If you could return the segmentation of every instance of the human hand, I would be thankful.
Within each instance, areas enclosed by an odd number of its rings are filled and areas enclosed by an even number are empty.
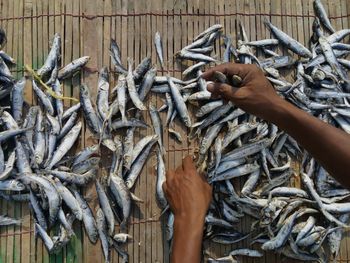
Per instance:
[[[191,156],[186,156],[183,160],[182,165],[178,167],[175,171],[171,170],[167,171],[166,176],[166,180],[163,184],[163,189],[171,209],[174,214],[176,220],[181,219],[188,223],[192,220],[197,221],[203,219],[203,223],[212,198],[212,187],[207,182],[203,176],[198,173],[194,164]]]
[[[269,121],[271,120],[274,113],[280,103],[284,103],[284,100],[278,96],[271,84],[266,78],[261,70],[257,66],[245,64],[225,63],[209,69],[203,73],[202,77],[207,80],[215,80],[214,72],[218,71],[230,78],[234,75],[237,75],[242,78],[242,83],[239,88],[233,87],[228,84],[216,82],[208,85],[208,89],[214,98],[220,97],[225,100],[231,101],[238,107],[249,113]]]

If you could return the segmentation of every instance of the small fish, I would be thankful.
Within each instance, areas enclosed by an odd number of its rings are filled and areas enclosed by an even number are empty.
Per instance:
[[[116,130],[118,129],[132,127],[147,128],[148,126],[146,123],[138,119],[134,118],[127,119],[129,120],[124,121],[120,119],[115,119],[117,120],[113,121],[111,125],[112,129]]]
[[[116,41],[113,38],[111,39],[110,52],[113,64],[119,64],[122,68],[121,53],[120,49]]]
[[[149,104],[149,110],[152,123],[155,134],[158,136],[158,142],[160,149],[160,150],[162,153],[164,155],[166,151],[165,150],[163,143],[163,127],[161,119],[159,113],[155,107],[151,104],[150,106]]]
[[[111,174],[110,177],[109,187],[115,199],[119,206],[122,210],[123,218],[120,226],[123,231],[125,231],[126,230],[129,219],[131,212],[131,197],[130,192],[128,186],[124,181],[123,178],[120,177],[114,174]]]
[[[183,141],[181,134],[172,128],[170,126],[168,129],[169,134],[170,134],[180,143],[184,142]]]
[[[110,261],[110,252],[109,237],[107,231],[107,227],[106,223],[105,216],[102,209],[101,208],[97,208],[96,211],[96,223],[102,247],[105,260],[106,263],[109,263]]]
[[[85,185],[89,182],[93,180],[96,176],[96,171],[95,169],[91,169],[86,172],[81,174],[80,174],[72,172],[61,171],[57,170],[48,170],[47,172],[51,173],[49,174],[51,175],[58,178],[63,181],[68,183],[71,184],[81,185],[81,186]]]
[[[155,35],[154,39],[154,43],[155,45],[158,58],[159,59],[162,70],[164,70],[164,64],[163,49],[162,40],[159,32],[156,32]]]
[[[39,88],[34,80],[32,82],[32,86],[35,93],[38,97],[44,108],[49,114],[53,116],[54,114],[54,109],[51,101],[49,97]]]
[[[73,195],[68,188],[67,188],[62,184],[58,178],[57,178],[53,181],[55,182],[55,186],[60,195],[62,199],[65,203],[70,209],[73,213],[76,218],[81,221],[83,216],[82,214],[83,212],[79,204]]]
[[[81,130],[82,124],[81,122],[78,122],[69,132],[61,141],[60,145],[59,145],[54,153],[50,162],[47,167],[47,169],[50,169],[58,163],[61,159],[69,150],[73,145],[77,139],[79,135]]]
[[[186,77],[192,74],[199,69],[205,65],[206,65],[206,62],[202,61],[197,63],[189,67],[184,71],[182,73],[183,76]]]
[[[125,182],[128,188],[131,189],[135,183],[135,182],[139,175],[145,163],[154,144],[157,140],[152,140],[152,141],[148,143],[148,144],[136,158],[131,167],[127,175],[126,180]]]
[[[336,32],[335,31],[330,22],[326,12],[322,3],[321,0],[314,0],[313,3],[314,10],[316,15],[319,19],[321,23],[322,23],[324,27],[332,33]]]
[[[100,134],[101,130],[101,124],[95,111],[92,105],[91,99],[90,96],[90,92],[88,88],[85,84],[84,84],[80,86],[80,102],[84,113],[84,117],[89,128],[94,134]]]
[[[142,110],[142,111],[147,109],[142,102],[137,92],[133,76],[132,71],[132,61],[129,57],[128,59],[128,73],[126,77],[127,88],[129,93],[130,98],[137,109]]]
[[[184,123],[187,127],[191,127],[191,119],[190,119],[186,105],[179,91],[170,77],[168,77],[167,76],[169,85],[171,92],[172,98],[174,102],[176,109]]]
[[[73,161],[72,166],[74,166],[87,159],[98,152],[99,148],[98,145],[93,145],[85,148],[78,153],[76,155]]]
[[[50,237],[46,232],[39,224],[35,223],[35,236],[40,235],[41,239],[43,240],[44,244],[47,249],[49,253],[54,249],[54,245],[55,245]]]
[[[295,212],[287,218],[284,224],[275,237],[268,241],[263,244],[261,248],[264,250],[274,250],[279,248],[282,247],[287,240],[291,232],[292,228],[293,227],[298,214],[298,212]]]
[[[22,221],[20,220],[5,216],[6,215],[0,215],[0,226],[5,226],[16,225],[20,225]]]
[[[266,20],[265,25],[273,32],[276,37],[282,44],[295,53],[303,57],[307,57],[311,58],[312,56],[311,52],[305,47],[300,43],[289,36],[285,33],[283,32]]]
[[[163,158],[161,151],[157,151],[157,167],[156,172],[157,172],[156,191],[156,198],[159,205],[162,210],[166,207],[168,203],[163,190],[163,183],[164,183],[166,179],[165,174],[166,173],[165,166]]]
[[[98,180],[95,183],[96,189],[97,195],[98,193],[99,203],[100,205],[105,217],[108,229],[108,234],[111,235],[113,234],[115,225],[115,221],[113,212],[108,198],[103,186],[102,186]]]
[[[118,233],[113,236],[113,239],[118,243],[124,244],[133,239],[131,235],[124,233]]]
[[[7,130],[0,132],[0,143],[6,141],[10,138],[14,137],[34,128],[35,127],[30,127],[28,128],[21,128],[13,130]]]
[[[13,58],[4,51],[2,49],[0,52],[0,57],[7,63],[12,64],[16,64],[16,62],[14,58]]]
[[[206,62],[204,63],[212,62],[216,62],[216,59],[206,55],[199,53],[191,52],[187,49],[183,49],[176,54],[176,55],[178,58],[190,60],[200,62]]]
[[[11,152],[5,165],[4,169],[0,174],[0,181],[2,181],[8,179],[9,176],[11,176],[11,173],[14,167],[16,159],[16,154],[15,150]]]
[[[58,61],[59,55],[60,57],[61,43],[61,39],[60,34],[56,33],[54,37],[50,51],[43,66],[38,70],[37,74],[40,76],[42,76],[50,72],[55,67],[56,61]]]
[[[251,41],[246,43],[246,45],[257,47],[261,47],[274,45],[278,45],[279,43],[277,39],[262,39],[264,40]]]
[[[153,67],[149,69],[144,76],[140,85],[140,87],[138,91],[139,97],[141,101],[145,101],[144,100],[151,89],[153,85],[157,71],[156,67]]]
[[[257,257],[262,257],[263,255],[263,254],[256,250],[246,249],[238,249],[231,251],[229,254],[232,256],[240,256]]]
[[[78,117],[78,116],[77,112],[73,112],[62,128],[60,130],[58,134],[57,139],[62,139],[72,128],[75,124]]]
[[[249,174],[258,170],[259,170],[260,166],[256,164],[247,164],[245,165],[239,166],[235,168],[229,170],[220,174],[216,174],[216,176],[210,179],[211,184],[213,182],[214,182],[231,179],[237,177],[238,177]]]
[[[45,193],[48,200],[49,208],[49,219],[48,221],[50,226],[56,222],[58,213],[61,206],[61,197],[55,185],[54,181],[46,177],[40,176],[33,174],[27,174],[23,176],[22,175],[21,180],[24,182],[32,182],[38,184],[42,189]]]
[[[90,241],[94,244],[97,242],[98,236],[98,231],[96,222],[91,209],[86,201],[76,189],[72,189],[73,193],[81,208],[83,212],[83,221],[86,232]]]
[[[109,110],[109,105],[108,101],[109,93],[109,79],[107,67],[104,67],[100,70],[98,82],[97,101],[96,99],[97,110],[100,117],[103,121],[107,119],[108,114]]]
[[[75,74],[78,71],[87,64],[90,59],[90,57],[88,56],[84,56],[74,60],[70,63],[65,66],[61,69],[59,70],[58,74],[58,78],[59,80],[63,80],[68,78]]]
[[[145,57],[135,69],[133,72],[133,74],[135,81],[139,81],[141,78],[145,76],[146,72],[148,72],[150,70],[151,66],[151,59],[148,55],[147,57]]]
[[[62,121],[70,117],[73,113],[78,111],[79,110],[81,106],[80,102],[76,104],[75,104],[66,110],[64,112],[62,116]]]
[[[48,227],[45,214],[44,213],[43,209],[38,199],[31,189],[30,190],[29,200],[30,202],[30,206],[34,212],[34,216],[36,220],[37,223],[45,230],[47,230]]]
[[[133,142],[134,140],[134,135],[135,127],[132,127],[127,130],[127,131],[123,141],[123,166],[128,170],[129,170],[131,165],[132,165],[131,160],[132,162],[132,156],[134,144]]]
[[[22,78],[14,84],[11,94],[11,99],[12,113],[13,117],[18,124],[21,121],[22,117],[22,110],[24,101],[23,97],[23,93],[25,86],[25,78]]]

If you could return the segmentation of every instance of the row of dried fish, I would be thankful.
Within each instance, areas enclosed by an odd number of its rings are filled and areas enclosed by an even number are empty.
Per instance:
[[[221,36],[223,27],[219,25],[213,25],[197,36],[191,43],[176,54],[179,59],[196,61],[193,65],[187,68],[182,74],[186,77],[194,78],[187,81],[168,79],[168,83],[153,86],[151,91],[165,94],[167,116],[172,116],[174,109],[184,125],[191,128],[192,138],[199,137],[198,167],[207,171],[208,181],[214,185],[214,201],[206,218],[206,237],[217,243],[232,244],[249,237],[253,243],[261,243],[262,250],[271,250],[291,258],[312,261],[327,262],[326,252],[327,248],[335,258],[338,254],[342,234],[348,223],[350,203],[346,202],[350,193],[338,183],[304,151],[300,148],[295,140],[275,126],[248,114],[229,103],[213,98],[206,88],[208,83],[201,78],[202,70],[211,62],[217,63],[234,61],[238,63],[254,64],[263,70],[280,95],[298,107],[331,124],[340,128],[349,133],[349,79],[347,74],[350,62],[344,58],[350,53],[350,45],[340,42],[350,34],[350,29],[334,30],[320,1],[316,0],[314,4],[316,16],[309,48],[289,36],[266,20],[266,25],[276,38],[250,41],[241,24],[237,48],[229,36],[224,36],[225,48],[222,60],[218,62],[217,55],[210,55],[214,50],[214,42]],[[301,189],[293,186],[295,174],[292,168],[292,158],[303,157],[303,168]],[[241,233],[235,226],[246,214],[257,220],[252,226],[250,233]],[[280,55],[273,49],[278,45],[286,48],[302,58],[298,59],[290,55]],[[281,70],[297,70],[293,82],[287,81],[281,74]],[[187,101],[199,107],[195,114],[197,120],[194,124],[190,116]],[[237,189],[235,178],[247,178],[242,188]],[[235,262],[232,255],[212,262]],[[170,240],[173,217],[170,213],[168,220],[168,232]]]
[[[134,133],[137,128],[147,128],[147,124],[140,120],[140,111],[132,111],[133,104],[142,103],[151,87],[155,77],[155,69],[149,67],[150,62],[149,58],[132,72],[132,62],[129,63],[129,74],[120,75],[116,86],[110,93],[108,68],[102,68],[99,75],[96,102],[92,100],[89,87],[84,84],[80,86],[80,101],[67,109],[63,107],[61,83],[65,78],[74,76],[88,61],[89,57],[78,58],[59,70],[61,43],[59,34],[55,34],[51,48],[44,65],[36,72],[56,96],[42,90],[43,84],[33,79],[32,86],[39,105],[27,107],[23,97],[26,82],[24,78],[5,87],[11,96],[9,111],[3,104],[0,119],[3,130],[0,134],[1,149],[0,154],[0,190],[1,198],[11,201],[29,202],[36,222],[35,229],[50,253],[59,251],[74,236],[73,225],[74,221],[82,221],[87,235],[93,244],[100,238],[106,262],[110,261],[110,250],[113,246],[121,256],[124,262],[128,262],[128,254],[122,246],[133,239],[127,232],[133,202],[143,202],[131,191],[154,145],[159,144],[157,171],[158,175],[157,187],[160,206],[165,208],[167,204],[162,189],[162,184],[165,179],[165,168],[163,160],[162,127],[158,112],[151,104],[150,113],[156,135],[146,136],[134,145]],[[96,144],[87,147],[78,152],[76,150],[83,123],[79,117],[81,112]],[[99,203],[98,207],[91,207],[81,191],[95,185]],[[111,164],[106,176],[100,174],[100,153],[111,152]],[[17,224],[21,222],[2,215],[0,225]],[[50,236],[50,230],[58,224],[58,232]],[[111,53],[116,52],[116,43],[112,40]],[[118,221],[120,225],[120,232],[116,232],[115,225]]]

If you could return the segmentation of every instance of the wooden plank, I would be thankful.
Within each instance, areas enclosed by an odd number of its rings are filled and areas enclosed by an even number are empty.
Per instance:
[[[82,246],[83,238],[82,224],[75,224],[74,226],[75,238],[68,243],[66,250],[66,263],[82,263],[84,258]],[[81,47],[82,43],[81,39],[82,25],[80,17],[74,17],[72,20],[72,37],[73,39],[71,49],[72,47],[72,60],[81,56]],[[77,98],[79,95],[79,88],[81,76],[79,73],[72,78],[73,96]],[[81,8],[81,1],[73,1],[72,12],[75,14],[80,14],[82,9]],[[62,6],[56,4],[55,12],[60,13]],[[82,132],[80,140],[80,148],[83,143],[85,138]],[[58,19],[57,24],[58,28],[62,22]],[[64,29],[63,25],[59,30],[61,33]]]
[[[0,236],[1,234],[0,243],[0,257],[1,261],[6,262],[7,248],[7,227],[4,227],[0,228]],[[3,200],[1,200],[1,204],[0,208],[1,214],[5,214],[7,213],[7,209],[6,202]]]
[[[146,34],[151,32],[147,30],[142,30],[146,28],[146,25],[141,23],[141,17],[133,17],[133,28],[127,30],[131,30],[135,32],[135,36],[133,38],[133,44],[135,48],[134,53],[132,57],[135,63],[134,66],[136,67],[141,60],[146,56],[146,52],[145,47],[153,44],[146,41]],[[133,237],[135,238],[135,242],[132,247],[130,247],[129,253],[132,254],[132,258],[133,262],[146,262],[147,260],[144,253],[141,254],[140,247],[147,245],[146,240],[142,240],[141,236],[144,236],[142,232],[146,230],[140,230],[144,224],[134,224],[129,227],[132,232]],[[147,172],[148,168],[147,163],[144,167],[139,179],[136,185],[134,192],[137,196],[141,195],[142,190],[147,191],[146,179],[148,176]],[[145,218],[143,212],[147,207],[143,204],[137,204],[133,203],[133,220],[141,220]],[[141,12],[148,9],[143,1],[135,1],[134,9],[127,12],[132,13],[136,13]],[[149,129],[145,130],[135,130],[134,135],[134,143],[138,142],[141,138],[148,135]],[[147,199],[142,199],[145,200],[147,203]],[[142,198],[146,198],[143,195]],[[142,115],[145,117],[145,114]],[[139,49],[143,48],[143,50]]]
[[[23,64],[27,64],[33,67],[32,50],[32,43],[33,43],[32,39],[33,37],[31,28],[32,28],[32,20],[24,20],[24,32],[23,30],[24,35],[23,37],[25,45],[24,46],[24,53]],[[33,256],[31,252],[31,233],[26,233],[21,235],[21,263],[33,262]],[[27,231],[32,229],[32,225],[30,212],[28,204],[24,203],[22,205],[22,215],[23,221],[21,231]],[[27,81],[24,93],[24,97],[27,102],[32,103],[32,90],[30,81]],[[24,4],[24,16],[32,15],[33,4],[32,0],[26,0]]]
[[[343,239],[341,245],[340,252],[338,258],[339,261],[344,261],[349,259],[350,254],[349,250],[350,246],[350,237],[349,233],[344,233]],[[348,1],[346,0],[341,0],[340,4],[341,8],[341,15],[344,16],[342,20],[342,28],[337,28],[338,30],[341,29],[349,28],[350,26],[350,21],[349,17],[345,17],[346,15],[350,15],[350,9],[347,8],[349,8]],[[348,37],[346,41],[349,41],[350,38]]]
[[[130,228],[135,238],[135,243],[132,248],[130,245],[128,248],[133,255],[134,262],[146,262],[146,244],[148,244],[146,237],[146,223],[140,224],[133,224]],[[134,206],[134,220],[144,220],[147,218],[146,211],[147,207],[149,206],[147,188],[141,186],[147,186],[147,181],[148,175],[147,173],[148,167],[146,164],[145,166],[135,188],[135,193],[145,202]],[[142,48],[143,52],[141,52],[143,56],[147,54],[151,57],[153,64],[156,64],[156,60],[152,57],[153,37],[153,33],[151,25],[151,21],[153,20],[153,16],[148,16],[143,20],[143,25],[145,30],[142,30],[141,38],[144,40],[142,44]],[[144,6],[139,3],[135,3],[135,11],[143,12],[140,9],[147,12],[151,12],[153,4],[154,3],[150,2]],[[140,138],[151,134],[152,130],[149,129],[145,130],[140,130],[135,133],[135,140],[139,140]],[[148,114],[143,114],[143,119],[147,122],[151,121]]]
[[[31,66],[32,64],[33,69],[37,69],[38,67],[38,18],[34,18],[31,22],[29,21],[29,27],[32,27],[31,37],[32,37],[31,47],[32,56],[31,60],[32,60]],[[33,232],[30,236],[30,262],[32,263],[36,262],[37,250],[37,245],[34,234]],[[38,11],[37,8],[38,0],[33,0],[32,5],[32,12],[33,16],[36,16]],[[28,102],[34,104],[34,100],[33,97],[28,95]],[[34,224],[34,220],[32,217],[30,222],[31,226],[31,230],[34,230],[33,226]],[[25,89],[27,90],[31,90],[31,84],[26,84],[30,87]],[[26,28],[26,33],[31,31],[29,31],[30,30]]]
[[[12,32],[9,26],[8,30],[8,37],[12,37],[12,41],[8,41],[7,45],[10,47],[10,52],[12,51],[13,56],[17,58],[17,62],[16,69],[18,70],[20,66],[23,62],[22,54],[20,54],[21,48],[23,47],[23,43],[19,42],[24,39],[21,37],[22,28],[19,20],[13,22],[13,30]],[[16,256],[15,250],[20,248],[17,235],[14,235],[15,232],[20,231],[20,227],[10,226],[6,228],[8,232],[7,243],[7,253],[6,262],[10,263],[14,263],[18,262]],[[15,16],[19,16],[23,15],[23,9],[21,9],[22,1],[17,1],[9,5],[9,12]],[[19,204],[9,202],[7,206],[8,208],[8,215],[16,218],[20,216],[18,212]],[[18,76],[18,71],[12,74],[16,79]],[[18,42],[13,40],[18,38]],[[11,10],[13,7],[13,11]]]
[[[11,247],[10,246],[10,251],[8,251],[8,243],[9,239],[8,234],[9,233],[13,232],[13,228],[4,227],[0,229],[0,234],[5,236],[1,238],[1,259],[5,262],[7,262],[8,257],[8,253],[12,252],[11,251]],[[13,21],[6,21],[4,24],[4,29],[7,35],[7,38],[12,38],[13,30]],[[7,15],[8,16],[13,16],[13,3],[12,3],[7,2],[6,4],[5,2],[3,9]],[[8,203],[4,200],[2,200],[2,214],[9,214],[8,207]],[[8,39],[7,43],[5,47],[5,51],[10,53],[11,55],[12,49],[12,40]]]
[[[110,16],[112,13],[111,5],[111,0],[105,0],[104,3],[103,12],[105,16],[107,17],[103,18],[103,45],[102,49],[103,57],[103,62],[102,60],[103,65],[108,66],[109,66],[109,60],[110,62],[109,54],[108,50],[109,50],[111,34],[111,22],[112,18],[107,16]]]
[[[52,36],[49,36],[49,32],[48,30],[49,26],[48,21],[48,17],[44,16],[42,20],[42,29],[41,34],[42,32],[41,39],[43,44],[42,49],[43,47],[43,62],[45,61],[49,52],[51,46]],[[51,262],[50,257],[51,259],[51,257],[46,248],[43,244],[42,246],[43,248],[42,252],[43,256],[42,262],[47,263]],[[48,14],[48,1],[43,1],[41,2],[42,8],[42,14]],[[51,229],[50,233],[51,235],[53,231]]]
[[[67,15],[64,19],[64,24],[62,32],[63,33],[62,37],[65,41],[62,41],[62,55],[61,53],[62,61],[62,66],[63,66],[69,63],[73,60],[72,51],[73,40],[72,37],[73,24],[72,17],[68,16]],[[62,82],[62,89],[64,96],[72,96],[72,83],[71,79],[67,79]],[[67,13],[72,13],[73,9],[73,1],[72,1],[67,0],[62,3],[62,10]],[[65,107],[69,107],[71,103],[68,99],[63,101]]]
[[[91,20],[84,18],[82,21],[83,49],[83,54],[89,54],[90,60],[88,63],[88,67],[96,69],[98,68],[100,59],[98,57],[97,49],[96,45],[101,34],[99,32],[100,28],[97,27],[98,24],[96,19]],[[83,236],[83,248],[84,252],[83,261],[87,263],[92,263],[99,262],[101,259],[100,240],[95,245],[91,244],[89,240],[85,234]],[[91,93],[91,98],[94,102],[96,98],[96,93],[97,81],[96,74],[92,74],[84,71],[84,83],[86,83],[90,89]],[[97,13],[99,4],[97,1],[82,1],[82,12],[89,15]],[[94,212],[97,202],[96,197],[96,193],[92,183],[90,183],[87,188],[83,193],[91,198],[89,205]],[[84,136],[85,136],[84,146],[88,146],[93,144],[93,135],[86,127]]]
[[[71,44],[72,54],[71,60],[73,60],[77,58],[86,55],[81,53],[82,47],[81,49],[81,45],[83,45],[81,33],[82,31],[82,27],[81,18],[77,17],[73,17],[72,20],[72,40]],[[81,74],[77,74],[73,76],[71,84],[72,86],[72,93],[73,97],[78,98],[79,96],[79,87],[81,80]],[[77,13],[77,14],[81,13],[81,5],[79,1],[71,1],[73,2],[72,11],[73,13]]]
[[[143,176],[142,181],[139,181],[138,187],[142,192],[142,189],[146,189],[145,202],[146,202],[144,206],[140,206],[141,208],[141,212],[144,216],[142,217],[147,220],[147,219],[152,218],[152,205],[153,207],[152,198],[153,196],[152,187],[154,176],[152,176],[152,166],[151,164],[152,160],[150,157],[148,162],[145,166],[142,172],[141,176]],[[152,262],[152,251],[153,243],[156,245],[154,232],[152,233],[153,228],[153,224],[151,222],[147,222],[139,226],[140,236],[140,240],[141,244],[144,244],[144,247],[140,246],[139,249],[139,260],[143,262]],[[158,31],[162,39],[163,43],[166,47],[166,41],[165,33],[166,21],[163,17],[157,16],[152,18],[150,36],[151,36],[150,41],[147,45],[151,47],[153,60],[156,65],[160,65],[155,53],[154,40],[155,33]],[[152,2],[152,6],[148,9],[152,12],[159,13],[165,12],[163,8],[164,4],[163,1],[156,0]],[[152,96],[148,99],[148,103],[155,105],[157,107],[157,96]],[[143,115],[144,119],[148,122],[152,122],[147,111]],[[147,129],[147,134],[149,135],[155,132],[151,129]],[[164,63],[166,68],[168,66],[167,61],[165,56],[164,58]],[[144,235],[142,235],[142,231],[146,231]],[[142,187],[143,183],[145,187]],[[150,240],[154,242],[148,242]]]

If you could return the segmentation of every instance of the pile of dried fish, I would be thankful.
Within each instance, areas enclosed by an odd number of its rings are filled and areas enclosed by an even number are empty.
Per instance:
[[[250,41],[241,24],[237,48],[229,36],[223,36],[223,26],[216,24],[207,29],[176,54],[177,59],[195,61],[183,73],[184,80],[168,76],[158,76],[149,56],[133,69],[133,61],[129,57],[127,67],[122,63],[121,52],[115,40],[111,40],[110,54],[118,79],[115,87],[110,88],[108,70],[104,66],[99,73],[96,102],[91,101],[90,88],[84,84],[80,86],[79,103],[64,110],[62,99],[61,82],[73,76],[88,62],[89,57],[78,58],[60,69],[60,36],[56,34],[46,61],[33,77],[32,86],[40,104],[25,110],[23,95],[26,79],[15,81],[7,66],[15,61],[4,52],[0,50],[0,98],[11,95],[10,110],[2,106],[0,118],[3,130],[0,137],[0,197],[10,201],[29,201],[36,221],[36,232],[43,240],[49,252],[59,251],[74,234],[72,226],[74,221],[82,221],[90,241],[94,243],[100,238],[106,262],[110,260],[110,250],[113,246],[126,263],[129,257],[123,246],[132,238],[127,232],[132,203],[142,201],[131,192],[153,148],[157,145],[157,180],[155,191],[159,206],[168,217],[166,228],[168,241],[172,239],[174,216],[169,210],[162,186],[165,176],[163,133],[165,128],[181,143],[183,139],[175,129],[174,121],[177,117],[187,127],[191,129],[191,139],[199,138],[198,168],[207,172],[208,182],[214,186],[214,199],[206,218],[205,238],[220,244],[232,244],[248,238],[255,244],[261,244],[261,249],[274,251],[288,257],[302,260],[325,262],[327,248],[335,258],[338,253],[343,232],[349,221],[350,203],[346,202],[350,192],[344,189],[289,136],[275,126],[248,114],[234,106],[219,99],[212,99],[205,80],[201,77],[203,69],[211,63],[233,62],[256,65],[264,71],[278,93],[296,106],[350,133],[350,113],[348,100],[350,88],[348,73],[350,62],[345,58],[350,52],[350,45],[340,42],[350,34],[350,28],[335,32],[320,1],[314,0],[316,18],[313,24],[313,31],[308,48],[292,38],[266,20],[266,25],[276,38]],[[74,149],[83,126],[79,118],[80,111],[96,143],[75,154]],[[220,259],[209,259],[209,262],[235,262],[238,256],[262,257],[261,252],[249,249],[239,249]],[[150,127],[142,119],[144,111],[149,111],[154,135],[146,136],[134,144],[134,130]],[[112,157],[107,175],[98,174],[101,148],[108,149]],[[100,206],[92,209],[80,190],[95,185]],[[159,110],[145,102],[149,92],[164,94],[165,103]],[[292,167],[292,159],[302,157],[301,187],[294,186],[295,176]],[[236,226],[246,215],[256,220],[248,233],[242,233]],[[160,66],[164,70],[162,39],[157,31],[154,41]],[[215,43],[222,36],[226,45],[221,61],[214,55]],[[279,44],[299,56],[281,55],[273,50]],[[295,78],[290,82],[282,76],[282,71],[296,69]],[[0,224],[17,224],[21,222],[1,215]],[[228,82],[225,75],[217,73],[217,82]],[[166,123],[161,122],[160,112],[166,110]],[[57,224],[55,236],[50,237],[49,230]],[[196,106],[194,122],[192,111],[188,104]],[[237,178],[245,182],[238,190]],[[120,233],[115,230],[115,222],[120,223]],[[238,84],[240,78],[229,80]],[[1,32],[0,40],[7,38]]]
[[[193,42],[177,53],[178,58],[197,62],[183,72],[185,76],[194,76],[197,80],[197,85],[187,89],[188,83],[175,83],[170,80],[168,91],[163,87],[162,91],[170,93],[172,100],[167,100],[167,108],[176,108],[182,122],[187,126],[192,127],[192,137],[199,137],[198,167],[207,171],[208,181],[214,185],[214,201],[206,218],[206,237],[214,242],[225,244],[232,244],[248,237],[253,243],[261,243],[262,250],[270,250],[294,259],[327,262],[326,251],[329,250],[334,258],[338,255],[342,234],[348,223],[350,206],[346,201],[350,194],[348,190],[344,189],[319,165],[307,153],[302,151],[294,139],[276,127],[244,112],[231,103],[211,99],[206,87],[207,83],[201,76],[203,67],[211,62],[219,62],[210,54],[214,48],[213,43],[220,35],[221,25],[214,25],[196,37]],[[350,133],[349,105],[348,101],[350,82],[348,75],[350,63],[345,58],[350,52],[350,45],[339,42],[350,34],[350,29],[345,29],[335,32],[320,1],[316,0],[314,4],[316,16],[309,48],[295,40],[267,21],[265,23],[275,38],[255,41],[250,41],[241,24],[237,48],[233,46],[231,37],[224,36],[225,48],[223,62],[233,61],[237,63],[253,64],[262,69],[279,94],[298,107],[321,119]],[[187,108],[179,107],[178,94],[182,95],[181,103],[188,101],[200,107],[195,114],[198,119],[192,126],[187,118]],[[302,157],[303,171],[301,175],[301,187],[294,187],[295,175],[291,167],[292,159]],[[241,233],[235,225],[247,215],[256,220],[248,233]],[[280,55],[273,50],[279,44],[300,57],[296,59],[289,55]],[[281,70],[296,70],[295,79],[291,82],[282,77]],[[236,262],[233,256],[234,252],[227,256],[210,262]],[[242,189],[237,189],[234,178],[245,178]],[[222,82],[228,81],[224,75],[217,72],[217,81]],[[156,93],[162,89],[154,87]]]
[[[1,110],[0,118],[3,129],[0,136],[1,150],[0,198],[11,201],[29,202],[36,222],[35,227],[36,234],[42,238],[46,247],[50,253],[59,251],[74,236],[73,225],[74,221],[82,221],[89,239],[93,244],[100,238],[106,262],[110,260],[110,248],[114,247],[122,257],[124,262],[128,262],[128,255],[123,247],[132,237],[126,233],[131,210],[132,201],[143,202],[130,191],[142,169],[152,148],[157,142],[161,145],[162,133],[160,119],[157,110],[151,110],[152,119],[157,135],[147,136],[134,145],[133,135],[136,128],[144,128],[149,126],[138,119],[140,112],[135,112],[136,119],[131,117],[127,103],[130,97],[135,106],[141,105],[152,85],[156,70],[150,67],[149,58],[132,72],[130,63],[127,76],[120,75],[117,86],[111,91],[114,99],[110,100],[108,68],[102,68],[99,75],[96,103],[92,102],[89,88],[84,84],[80,86],[80,102],[67,109],[63,108],[61,81],[72,76],[82,68],[89,60],[87,56],[78,58],[59,70],[61,39],[57,33],[53,39],[51,49],[44,64],[33,76],[32,87],[37,98],[39,106],[30,106],[27,110],[23,95],[26,82],[24,78],[16,82],[4,85],[11,97],[10,111],[5,106]],[[82,121],[78,119],[80,110],[97,144],[86,147],[77,153],[75,149],[82,127]],[[99,176],[100,152],[102,145],[112,152],[112,162],[108,176]],[[99,206],[92,209],[80,190],[95,185],[99,202]],[[158,157],[159,187],[165,179],[165,171],[161,153]],[[20,224],[20,221],[4,216],[0,216],[0,225]],[[136,84],[142,86],[143,100],[136,91]],[[124,136],[116,135],[122,128],[127,128]],[[115,222],[120,222],[120,232],[115,231]],[[160,203],[166,206],[166,200],[161,196]],[[0,72],[4,77],[11,74],[7,72]],[[112,41],[111,52],[116,51]],[[121,119],[114,117],[120,111]]]

